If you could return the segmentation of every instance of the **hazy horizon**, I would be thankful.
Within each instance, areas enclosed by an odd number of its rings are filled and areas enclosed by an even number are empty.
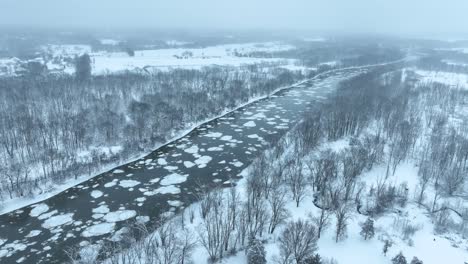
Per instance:
[[[468,35],[466,12],[468,8],[468,2],[461,0],[450,0],[442,2],[435,0],[415,0],[410,2],[402,0],[389,1],[379,0],[361,0],[355,1],[333,0],[326,2],[315,0],[295,0],[291,1],[261,0],[253,2],[245,0],[231,1],[201,0],[196,2],[187,0],[163,1],[138,0],[132,2],[120,0],[102,0],[98,2],[87,0],[72,0],[68,1],[52,0],[35,1],[27,0],[4,0],[0,13],[0,26],[5,27],[17,26],[31,28],[79,28],[113,30],[119,29],[148,28],[160,29],[175,28],[187,30],[205,29],[218,30],[234,29],[239,30],[253,30],[282,31],[295,30],[300,31],[384,34],[420,36],[463,36]]]

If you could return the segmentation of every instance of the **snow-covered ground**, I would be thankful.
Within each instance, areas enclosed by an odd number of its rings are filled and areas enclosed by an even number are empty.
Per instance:
[[[248,54],[252,52],[271,52],[295,49],[292,45],[276,42],[229,44],[187,49],[177,47],[188,43],[171,40],[167,43],[177,48],[145,50],[136,50],[134,56],[130,56],[127,52],[117,52],[93,51],[91,46],[78,44],[60,45],[47,45],[42,47],[43,53],[52,56],[52,59],[44,62],[50,70],[72,74],[74,71],[74,66],[72,62],[75,57],[86,53],[90,55],[92,66],[92,73],[96,75],[114,73],[129,70],[167,70],[175,68],[196,69],[213,65],[233,66],[237,67],[243,65],[259,63],[280,63],[286,65],[294,65],[295,60],[285,60],[282,58],[257,58],[236,56],[236,54]],[[14,75],[19,65],[22,61],[16,58],[0,58],[0,75]],[[117,45],[120,41],[111,39],[103,39],[99,41],[106,45]]]
[[[468,241],[454,234],[449,236],[435,235],[434,230],[434,225],[424,209],[411,202],[404,208],[399,208],[375,219],[375,237],[369,240],[364,240],[360,234],[361,225],[368,217],[358,214],[354,209],[348,224],[346,240],[336,243],[334,235],[335,227],[334,216],[330,225],[324,232],[318,242],[318,252],[323,259],[335,259],[340,264],[354,264],[367,263],[380,264],[391,263],[391,259],[400,252],[410,261],[413,257],[417,257],[426,264],[455,263],[466,263],[468,259]],[[395,175],[390,177],[389,181],[396,184],[407,183],[410,194],[414,193],[418,181],[417,168],[411,163],[403,163],[397,169]],[[306,220],[310,219],[310,215],[319,215],[319,210],[312,202],[313,198],[310,193],[301,203],[298,208],[292,200],[285,205],[291,215],[288,221],[301,219]],[[185,217],[185,228],[196,238],[203,223],[199,208],[201,204],[197,203],[190,206],[185,210],[194,213],[194,222],[190,223],[188,214],[178,215],[172,220],[178,227],[181,222],[180,217]],[[272,235],[266,236],[265,246],[267,263],[273,263],[279,256],[278,238],[284,226],[282,226]],[[386,169],[383,164],[363,174],[361,180],[365,182],[368,186],[380,180],[384,177]],[[209,264],[207,250],[201,245],[197,243],[191,257],[194,264]],[[233,255],[227,257],[219,263],[228,264],[236,264],[247,263],[246,252],[242,250]],[[417,231],[410,239],[404,237],[402,230],[408,224],[417,227]],[[346,140],[341,140],[324,146],[337,151],[346,147]],[[244,193],[246,186],[246,179],[244,178],[237,183],[236,188],[240,195],[241,200],[245,199]],[[390,240],[392,244],[385,256],[382,251],[385,240]],[[246,176],[250,173],[250,167],[244,170],[241,175]],[[224,192],[228,192],[227,188]]]
[[[465,63],[453,60],[442,60],[442,62],[449,64],[447,65],[460,66],[464,66],[464,67],[468,66],[468,63]]]
[[[235,52],[246,53],[257,51],[262,51],[269,52],[293,49],[293,46],[276,43],[253,43],[249,44],[233,44],[194,49],[173,48],[169,49],[147,50],[135,51],[135,56],[131,57],[126,53],[122,52],[118,53],[91,53],[94,74],[102,74],[122,71],[127,70],[142,69],[146,67],[151,67],[160,70],[167,70],[173,68],[181,68],[198,69],[205,66],[215,65],[234,66],[240,66],[246,64],[251,64],[265,62],[273,62],[284,61],[280,58],[258,58],[240,57],[234,56]]]
[[[419,75],[421,83],[430,83],[435,82],[445,84],[450,86],[454,88],[468,89],[468,74],[462,74],[450,72],[429,71],[423,70],[415,70],[414,72]]]

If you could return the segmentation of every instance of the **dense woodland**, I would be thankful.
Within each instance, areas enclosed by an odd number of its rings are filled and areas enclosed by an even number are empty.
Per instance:
[[[210,67],[199,70],[176,70],[146,74],[128,72],[114,75],[90,76],[89,57],[83,56],[77,59],[77,76],[63,75],[36,75],[32,74],[20,77],[3,78],[0,83],[0,185],[0,200],[42,192],[48,183],[59,183],[65,180],[85,174],[90,175],[99,170],[103,165],[120,163],[143,151],[147,151],[164,142],[178,131],[188,128],[192,124],[220,114],[227,109],[231,109],[255,97],[268,94],[279,87],[285,86],[304,78],[301,74],[282,69],[270,68],[259,65],[238,68],[218,67]]]
[[[466,175],[468,171],[468,137],[467,122],[450,122],[459,114],[458,110],[468,104],[468,92],[435,83],[417,84],[414,73],[400,70],[396,67],[388,66],[343,82],[337,92],[321,107],[306,114],[303,120],[288,134],[272,144],[270,149],[256,159],[250,168],[242,186],[203,192],[200,203],[186,209],[176,217],[159,226],[155,232],[136,226],[123,242],[109,246],[109,263],[187,263],[195,245],[202,245],[210,261],[216,262],[241,250],[245,250],[249,264],[266,264],[264,242],[271,242],[276,236],[280,251],[275,262],[283,264],[306,264],[337,263],[332,259],[326,259],[317,254],[317,242],[325,230],[332,230],[337,243],[347,238],[348,224],[353,214],[363,215],[368,218],[361,226],[360,234],[364,240],[375,239],[374,221],[386,213],[399,213],[410,203],[423,208],[432,219],[437,233],[451,232],[466,236],[468,232],[468,210],[459,199],[466,199]],[[411,193],[405,184],[394,184],[391,179],[397,167],[404,162],[412,162],[418,166],[419,186]],[[307,220],[291,221],[287,204],[292,202],[297,206],[310,198],[317,209]],[[384,166],[387,170],[377,184],[362,181],[361,175],[377,166]],[[342,139],[349,139],[349,146],[340,152],[323,149],[319,146]],[[401,235],[408,244],[418,227],[406,222],[401,225]],[[411,258],[400,254],[390,257],[393,264],[422,263],[417,257]],[[383,242],[382,254],[386,254],[393,242],[389,239]],[[135,233],[146,234],[146,238],[135,243]],[[77,262],[80,254],[69,254]],[[93,263],[89,258],[84,263]]]

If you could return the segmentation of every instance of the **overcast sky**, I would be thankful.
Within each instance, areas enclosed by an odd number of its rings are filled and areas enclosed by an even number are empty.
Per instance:
[[[456,34],[468,32],[468,0],[125,0],[0,0],[0,25],[90,27],[109,29],[127,27],[185,28],[189,29],[196,28],[285,29],[306,29],[310,30],[378,33],[429,34]]]

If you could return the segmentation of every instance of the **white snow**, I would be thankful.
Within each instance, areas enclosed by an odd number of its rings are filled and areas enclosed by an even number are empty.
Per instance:
[[[142,69],[146,67],[153,67],[160,70],[167,70],[173,68],[181,68],[198,69],[205,66],[214,65],[219,65],[240,66],[244,64],[250,64],[264,62],[280,62],[285,60],[281,58],[264,58],[242,57],[235,56],[235,52],[246,53],[256,51],[263,51],[268,52],[293,49],[293,46],[276,43],[255,43],[222,45],[196,49],[174,48],[168,49],[146,50],[136,50],[134,57],[129,57],[127,53],[123,52],[115,52],[111,53],[105,52],[90,53],[93,63],[93,74],[103,74],[128,70]]]
[[[103,45],[109,45],[113,46],[121,44],[120,43],[120,41],[119,40],[109,39],[100,39],[100,43]]]
[[[429,83],[435,82],[445,84],[450,86],[453,88],[468,89],[468,74],[461,74],[449,72],[426,71],[424,70],[415,70],[415,73],[420,76],[420,82],[424,84]]]
[[[115,174],[125,173],[124,172],[124,171],[120,169],[116,169],[112,172]]]

